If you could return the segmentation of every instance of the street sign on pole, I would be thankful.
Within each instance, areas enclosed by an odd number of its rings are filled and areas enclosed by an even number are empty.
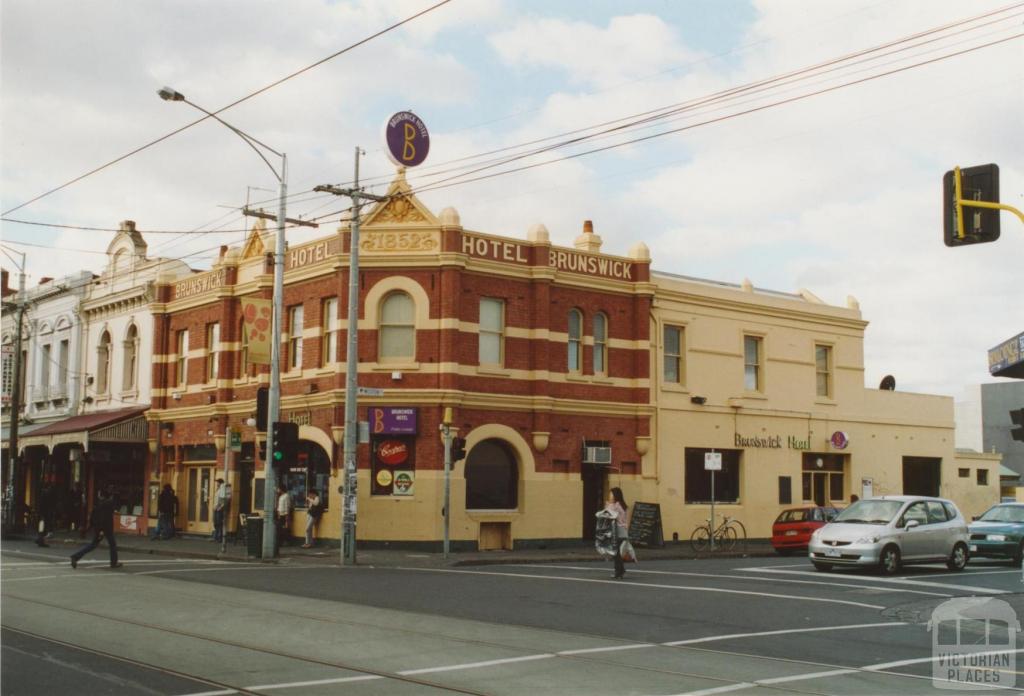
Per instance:
[[[705,470],[712,471],[720,471],[722,468],[722,454],[717,452],[709,452],[704,454],[705,460]]]
[[[242,452],[242,435],[240,431],[234,430],[228,430],[230,446],[231,452]]]
[[[722,454],[711,450],[713,451],[705,453],[705,469],[711,472],[710,499],[710,520],[709,524],[710,540],[710,549],[713,553],[715,546],[715,472],[722,470]]]
[[[384,390],[380,388],[362,387],[357,387],[357,396],[380,397],[384,396]]]

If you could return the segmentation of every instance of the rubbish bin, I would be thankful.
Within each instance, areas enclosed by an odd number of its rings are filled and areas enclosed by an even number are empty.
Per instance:
[[[256,515],[246,517],[246,528],[247,556],[251,558],[262,558],[263,540],[263,517]]]

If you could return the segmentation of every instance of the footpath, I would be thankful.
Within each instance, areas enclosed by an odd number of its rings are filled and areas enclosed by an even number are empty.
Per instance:
[[[357,548],[357,565],[385,567],[392,566],[447,567],[526,563],[587,562],[601,559],[591,543],[582,542],[577,546],[561,546],[553,548],[496,551],[451,552],[446,560],[442,553],[396,548]],[[118,552],[241,562],[294,563],[324,562],[336,564],[340,562],[340,552],[337,542],[322,542],[310,549],[301,548],[301,540],[296,540],[290,545],[282,545],[278,558],[265,560],[250,556],[246,545],[229,538],[225,552],[220,542],[214,542],[208,537],[178,536],[169,540],[152,540],[146,536],[117,535]],[[762,557],[775,555],[768,539],[755,539],[739,543],[733,551],[696,554],[688,542],[666,542],[664,547],[637,548],[639,562],[674,559]],[[73,533],[57,532],[46,542],[53,548],[67,550],[68,554],[86,542]],[[30,541],[35,537],[23,536],[23,540]],[[106,543],[101,545],[100,554],[104,553]]]

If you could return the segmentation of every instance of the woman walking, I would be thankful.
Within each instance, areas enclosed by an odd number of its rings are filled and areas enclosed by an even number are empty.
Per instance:
[[[621,489],[613,486],[610,490],[604,510],[615,516],[614,524],[615,538],[613,559],[615,568],[614,579],[621,579],[625,572],[624,564],[621,554],[621,547],[622,541],[628,539],[628,518],[627,513],[628,507],[624,499]]]
[[[312,490],[307,497],[307,515],[305,533],[305,542],[301,548],[312,548],[314,541],[314,536],[315,528],[323,512],[323,508],[319,494],[316,490]]]

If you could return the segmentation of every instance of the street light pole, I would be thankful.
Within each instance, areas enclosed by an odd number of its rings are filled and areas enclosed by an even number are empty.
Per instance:
[[[268,454],[264,463],[264,526],[262,558],[273,558],[276,554],[276,529],[274,522],[276,479],[270,454],[273,448],[271,423],[280,420],[280,348],[282,329],[286,206],[287,184],[287,155],[277,151],[226,122],[214,114],[186,99],[183,94],[167,86],[158,91],[159,96],[166,101],[181,101],[206,114],[232,131],[250,146],[268,166],[279,183],[279,206],[277,214],[277,233],[274,257],[273,305],[271,336],[272,343],[271,352],[270,385],[268,395],[268,420],[266,438],[266,450]],[[281,158],[280,175],[256,145]]]

